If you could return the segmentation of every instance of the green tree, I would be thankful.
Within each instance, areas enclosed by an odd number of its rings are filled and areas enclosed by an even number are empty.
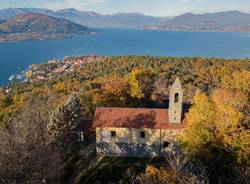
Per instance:
[[[80,101],[76,95],[71,95],[68,100],[65,104],[57,108],[50,118],[50,121],[47,127],[48,128],[49,136],[49,143],[51,143],[58,147],[61,151],[67,155],[67,154],[71,154],[76,152],[78,147],[78,138],[79,140],[78,134],[80,123],[84,122],[83,121],[83,115],[81,107]]]

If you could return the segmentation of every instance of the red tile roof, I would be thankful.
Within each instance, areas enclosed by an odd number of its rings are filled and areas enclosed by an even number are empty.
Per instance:
[[[170,124],[168,121],[168,109],[163,109],[141,108],[110,108],[98,107],[95,112],[95,114],[93,124],[93,128],[99,127],[103,127],[128,128],[143,128],[164,129],[180,129],[184,127],[184,123],[178,124]]]

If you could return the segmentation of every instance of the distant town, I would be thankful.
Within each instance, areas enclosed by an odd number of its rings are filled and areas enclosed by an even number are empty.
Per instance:
[[[101,56],[81,56],[79,57],[66,57],[62,60],[57,59],[49,60],[47,63],[43,64],[32,64],[28,69],[25,74],[26,77],[29,82],[40,80],[49,80],[55,78],[60,77],[66,74],[67,73],[72,72],[80,68],[82,68],[86,65],[90,63],[95,62],[105,57]]]

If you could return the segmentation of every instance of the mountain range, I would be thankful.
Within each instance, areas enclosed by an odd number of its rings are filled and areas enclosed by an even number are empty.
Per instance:
[[[199,14],[187,13],[173,18],[164,22],[160,24],[152,25],[144,27],[144,29],[153,29],[170,30],[193,31],[218,31],[233,32],[237,31],[242,32],[250,32],[250,14],[244,13],[237,11],[228,11],[226,12],[209,13]]]
[[[46,9],[28,8],[8,8],[0,10],[0,20],[6,20],[20,14],[30,13],[31,12],[53,16],[59,18],[63,18],[85,26],[90,27],[102,28],[106,27],[119,28],[133,28],[156,24],[160,24],[164,22],[170,18],[166,17],[157,17],[149,16],[139,13],[119,13],[108,15],[104,15],[96,12],[88,11],[81,11],[74,9],[66,9],[55,11],[50,10]]]
[[[173,17],[155,17],[146,15],[139,13],[118,13],[107,15],[101,14],[96,12],[88,11],[81,11],[74,9],[66,9],[54,11],[46,9],[28,8],[8,8],[0,10],[0,22],[5,21],[18,15],[32,12],[51,16],[59,18],[63,18],[84,26],[90,27],[101,28],[129,28],[152,29],[182,31],[215,31],[236,32],[234,31],[243,32],[250,32],[250,14],[239,12],[241,11],[231,11],[212,13],[196,14],[190,13],[186,13],[179,16]]]
[[[77,24],[65,19],[60,18],[56,18],[51,16],[35,13],[27,13],[25,14],[21,14],[14,17],[0,24],[0,41],[15,41],[26,40],[49,39],[68,38],[75,35],[79,35],[89,33],[92,31],[90,29],[84,26]]]

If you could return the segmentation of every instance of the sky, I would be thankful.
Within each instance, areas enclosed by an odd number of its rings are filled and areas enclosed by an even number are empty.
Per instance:
[[[55,10],[69,8],[74,8],[79,10],[88,11],[94,11],[105,14],[110,14],[120,12],[138,12],[143,13],[148,15],[159,16],[174,16],[179,15],[186,12],[201,13],[213,12],[233,10],[238,10],[243,12],[250,13],[250,0],[0,0],[0,9],[11,7],[22,7],[43,8]]]

